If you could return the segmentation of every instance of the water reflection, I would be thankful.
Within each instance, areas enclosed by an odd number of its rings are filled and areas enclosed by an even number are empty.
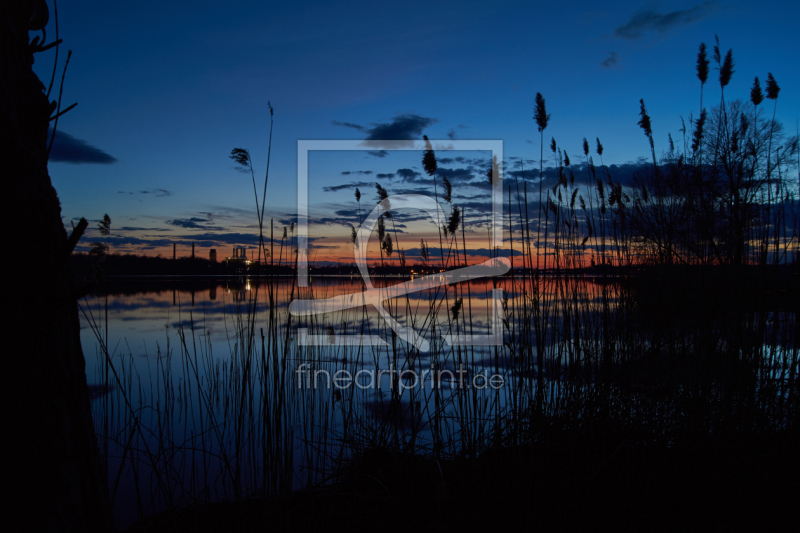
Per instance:
[[[333,458],[345,453],[354,440],[424,450],[473,451],[518,422],[538,401],[548,413],[558,414],[569,400],[590,407],[594,384],[606,379],[611,385],[602,394],[627,394],[613,399],[615,407],[641,417],[643,398],[654,398],[666,387],[681,394],[697,375],[709,380],[711,394],[720,378],[705,361],[685,356],[709,336],[728,353],[729,330],[737,334],[742,328],[709,323],[677,335],[660,323],[647,326],[631,295],[614,282],[580,278],[567,282],[508,278],[484,279],[405,295],[383,302],[393,319],[423,336],[431,345],[427,353],[400,339],[372,307],[356,307],[308,317],[291,317],[288,306],[294,298],[326,298],[353,294],[356,299],[363,286],[360,278],[316,278],[310,287],[299,288],[291,277],[268,283],[249,278],[203,278],[114,280],[82,302],[82,340],[96,423],[107,430],[109,473],[122,476],[108,481],[132,498],[117,498],[115,511],[122,524],[137,519],[137,499],[146,498],[151,511],[164,508],[175,497],[157,476],[168,476],[187,500],[200,501],[293,489],[324,478]],[[783,311],[747,316],[744,328],[753,325],[768,345],[751,345],[741,359],[760,357],[759,378],[777,384],[796,365],[795,314]],[[489,334],[494,290],[503,290],[499,346],[452,346],[443,339],[452,333]],[[330,340],[318,346],[305,346],[298,342],[299,327]],[[383,345],[352,345],[342,340],[353,334],[379,336]],[[768,394],[781,399],[786,389],[776,385]],[[377,280],[376,286],[398,283],[402,278]],[[358,387],[358,377],[372,379],[370,387]],[[499,387],[487,386],[496,377]],[[675,407],[659,406],[663,413]]]

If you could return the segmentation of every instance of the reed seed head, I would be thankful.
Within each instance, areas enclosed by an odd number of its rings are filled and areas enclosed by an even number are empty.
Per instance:
[[[759,78],[756,76],[754,79],[753,85],[750,92],[750,96],[751,102],[754,106],[758,106],[763,102],[764,96],[760,85]]]
[[[647,137],[652,137],[652,130],[650,118],[647,112],[645,104],[643,99],[640,99],[640,119],[637,124],[642,128],[644,132]]]
[[[243,167],[249,167],[251,162],[250,157],[249,151],[245,149],[241,148],[233,148],[229,157],[233,160],[239,165]]]
[[[111,220],[107,212],[103,217],[98,223],[98,229],[101,235],[106,237],[110,235]]]
[[[458,206],[454,205],[452,209],[451,214],[449,218],[447,228],[450,234],[455,234],[459,226],[460,220],[460,211]]]
[[[449,204],[452,200],[452,185],[448,178],[444,174],[442,179],[443,183],[444,190],[443,197]]]
[[[776,100],[780,91],[780,88],[773,77],[772,73],[768,73],[766,88],[766,98],[772,100]]]
[[[429,176],[433,176],[436,172],[437,168],[437,163],[434,151],[430,142],[426,134],[423,136],[426,146],[426,148],[423,154],[423,159],[422,161],[424,170]]]
[[[698,79],[701,81],[701,85],[705,84],[708,78],[709,70],[709,61],[707,57],[706,47],[705,43],[701,43],[699,49],[697,60],[696,68],[697,74]]]
[[[387,254],[387,256],[391,256],[393,252],[393,242],[390,234],[387,233],[383,241],[382,245],[384,250]]]
[[[383,243],[385,235],[386,235],[385,230],[385,224],[383,216],[378,217],[377,228],[378,237],[380,242]]]
[[[705,122],[707,117],[707,113],[705,109],[703,109],[697,122],[693,136],[692,148],[693,152],[697,152],[701,146],[702,142],[703,132]]]
[[[494,186],[499,179],[500,175],[500,165],[498,161],[496,156],[493,156],[491,167],[487,172],[486,176],[487,176],[490,185]]]
[[[546,109],[545,100],[541,93],[537,92],[535,100],[535,113],[533,117],[537,124],[539,132],[543,132],[548,125],[551,115],[547,113]]]
[[[391,218],[390,208],[391,208],[390,202],[388,198],[388,192],[378,183],[376,183],[376,188],[379,198],[379,203],[384,207],[385,213],[382,215],[387,218]]]
[[[729,49],[720,68],[720,73],[719,78],[721,87],[723,88],[728,85],[731,79],[734,72],[734,62],[731,49]]]

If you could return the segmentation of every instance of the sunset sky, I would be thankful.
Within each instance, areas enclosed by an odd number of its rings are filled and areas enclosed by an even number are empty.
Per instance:
[[[781,87],[776,116],[793,135],[800,115],[800,43],[797,36],[797,2],[643,2],[638,5],[602,1],[546,2],[404,2],[394,5],[360,2],[140,2],[72,1],[59,4],[59,37],[63,39],[53,92],[56,96],[67,49],[73,50],[63,89],[62,109],[76,101],[80,105],[60,119],[49,170],[60,197],[65,226],[82,217],[95,222],[107,212],[112,220],[111,251],[171,255],[173,241],[186,256],[193,241],[204,258],[212,246],[224,258],[234,245],[253,247],[258,239],[251,175],[240,172],[228,156],[234,146],[250,149],[261,197],[269,137],[269,101],[275,109],[266,216],[275,219],[277,236],[293,221],[296,207],[297,141],[313,139],[421,139],[423,134],[444,144],[450,139],[502,139],[507,171],[538,168],[540,135],[532,118],[535,94],[542,92],[553,119],[544,133],[546,146],[552,136],[577,165],[583,162],[582,140],[600,138],[614,178],[625,182],[650,150],[638,124],[639,98],[644,99],[652,119],[657,154],[666,151],[668,132],[682,146],[681,121],[699,113],[700,85],[694,70],[699,43],[712,47],[717,33],[723,53],[732,47],[736,70],[725,97],[747,99],[755,75],[764,83],[770,71]],[[363,215],[376,205],[375,181],[392,193],[430,190],[431,182],[421,169],[421,154],[384,154],[368,150],[346,154],[321,153],[313,156],[309,178],[313,259],[351,261],[350,225],[360,220],[353,190],[359,186]],[[484,220],[489,191],[481,184],[490,156],[483,152],[440,154],[440,167],[455,184],[454,202],[467,207],[469,247],[477,258],[486,244]],[[411,213],[399,217],[402,246],[409,250],[436,233],[436,227]],[[55,57],[54,50],[36,55],[35,72],[49,86]],[[707,109],[720,101],[717,74],[713,69],[703,96]],[[538,189],[538,176],[529,172],[517,175]],[[85,236],[83,250],[100,235],[93,229]],[[52,1],[48,40],[56,36]],[[545,168],[553,163],[545,147]]]

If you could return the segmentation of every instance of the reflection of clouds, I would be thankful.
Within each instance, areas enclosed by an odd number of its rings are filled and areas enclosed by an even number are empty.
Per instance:
[[[191,351],[193,328],[196,343],[205,342],[213,331],[215,344],[224,345],[235,329],[237,321],[246,315],[249,302],[258,294],[256,331],[262,327],[267,330],[267,285],[253,280],[136,280],[130,284],[114,280],[108,296],[109,344],[113,349],[116,342],[122,340],[117,353],[154,353],[159,349],[165,352],[168,338],[171,351],[179,346],[178,330],[182,327]],[[518,283],[513,291],[510,278],[479,280],[405,295],[384,303],[393,318],[401,324],[412,327],[432,343],[448,358],[456,351],[441,339],[439,335],[458,331],[484,335],[489,332],[489,304],[495,284],[506,291],[509,316],[521,316],[518,312],[525,300]],[[329,325],[338,334],[349,333],[378,335],[391,344],[392,332],[373,307],[335,311],[310,322],[304,319],[288,325],[285,320],[278,320],[279,335],[293,342],[298,324],[311,328],[311,333],[325,334]],[[289,296],[307,298],[325,298],[362,291],[361,278],[315,278],[311,287],[299,291],[291,277],[275,282],[275,300],[272,311],[288,314]],[[580,302],[586,324],[594,323],[602,309],[601,287],[588,280]],[[470,364],[478,368],[511,368],[512,362],[494,358],[492,348],[476,346],[470,349]],[[418,354],[403,342],[398,342],[396,348],[404,366],[412,364],[418,369],[430,365],[429,354]],[[457,325],[448,323],[448,311],[454,299],[464,298],[464,312]],[[89,297],[88,304],[95,319],[101,322],[105,308],[105,295]],[[543,328],[548,348],[553,341],[552,330],[562,328],[561,318],[557,312]],[[81,334],[87,354],[98,341],[82,317]],[[379,360],[388,365],[388,354],[384,352],[363,354],[362,361]],[[375,284],[390,285],[403,281],[399,278],[375,279]],[[610,294],[611,305],[617,303],[613,289]],[[435,332],[430,331],[432,321],[438,323]],[[504,334],[509,340],[512,331],[504,328]],[[544,292],[549,299],[555,297],[549,289]],[[229,357],[225,347],[221,356]]]
[[[170,327],[177,329],[182,328],[185,330],[203,330],[207,327],[201,322],[194,321],[190,320],[183,320],[179,322],[174,322],[170,324]]]

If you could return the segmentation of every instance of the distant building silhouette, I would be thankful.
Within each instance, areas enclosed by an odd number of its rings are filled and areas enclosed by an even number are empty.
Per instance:
[[[247,257],[246,250],[244,247],[233,247],[233,256],[225,259],[225,264],[229,267],[234,268],[237,273],[243,273],[247,271],[251,262]]]
[[[233,247],[233,253],[232,257],[227,258],[227,261],[232,262],[230,261],[237,262],[243,262],[247,263],[249,261],[247,257],[246,250],[244,247]]]
[[[210,249],[209,256],[209,258],[210,262],[215,263],[217,262],[217,254],[216,249]]]

